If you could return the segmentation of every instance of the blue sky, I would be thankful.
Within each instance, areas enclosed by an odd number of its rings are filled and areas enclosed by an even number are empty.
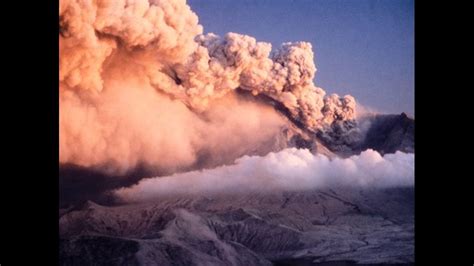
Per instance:
[[[222,36],[228,32],[235,32],[253,36],[259,41],[271,42],[273,47],[278,47],[281,43],[291,41],[307,41],[312,43],[317,71],[314,83],[330,93],[351,94],[362,104],[381,112],[392,113],[406,112],[414,116],[414,0],[187,0],[193,11],[197,13],[205,33],[212,32]]]

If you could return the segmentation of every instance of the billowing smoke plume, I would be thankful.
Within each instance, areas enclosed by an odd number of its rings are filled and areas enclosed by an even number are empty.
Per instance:
[[[205,107],[209,99],[220,97],[237,88],[248,90],[254,95],[263,94],[283,104],[291,113],[294,118],[302,121],[310,129],[316,129],[324,123],[329,124],[336,119],[354,119],[355,102],[354,97],[348,96],[341,98],[335,94],[325,99],[325,92],[320,88],[314,86],[313,79],[316,71],[311,44],[306,42],[286,43],[271,54],[271,43],[257,42],[253,37],[232,33],[228,33],[223,39],[213,34],[201,35],[195,39],[199,44],[198,49],[184,65],[177,67],[177,73],[186,88],[188,97],[184,99],[193,107],[201,108]]]
[[[293,190],[305,190],[326,187],[337,186],[376,187],[380,188],[387,187],[414,186],[414,154],[410,154],[399,152],[382,156],[377,151],[369,150],[345,159],[337,158],[331,160],[324,156],[319,154],[314,155],[307,150],[303,149],[289,148],[276,153],[271,153],[264,157],[254,156],[245,156],[237,160],[234,165],[224,166],[209,170],[196,171],[164,177],[145,179],[133,187],[116,190],[115,194],[125,201],[145,201],[172,195],[211,195],[235,193],[264,192],[269,192]]]
[[[166,169],[170,172],[198,163],[202,154],[212,158],[235,155],[273,136],[281,127],[283,119],[269,107],[255,101],[243,101],[235,96],[238,88],[256,95],[262,94],[284,105],[294,119],[301,121],[309,130],[315,130],[336,120],[352,119],[355,115],[355,100],[350,96],[341,97],[334,95],[325,98],[325,92],[312,83],[316,70],[310,43],[303,42],[286,43],[272,53],[270,44],[256,41],[253,37],[230,33],[222,38],[213,34],[202,35],[203,30],[194,14],[184,0],[60,0],[60,162],[95,168],[112,173],[124,173],[141,164],[155,169]]]

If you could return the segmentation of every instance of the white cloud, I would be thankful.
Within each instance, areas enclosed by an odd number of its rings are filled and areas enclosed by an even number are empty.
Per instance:
[[[414,154],[410,154],[399,152],[382,156],[377,151],[367,150],[358,155],[343,159],[339,158],[331,160],[322,155],[314,155],[305,149],[289,148],[276,153],[271,153],[263,157],[255,156],[245,156],[236,160],[235,164],[212,169],[176,174],[169,176],[144,179],[134,186],[117,190],[115,194],[125,201],[146,201],[161,197],[175,195],[204,195],[224,193],[271,192],[283,190],[302,190],[333,186],[380,187],[413,186],[414,182]]]

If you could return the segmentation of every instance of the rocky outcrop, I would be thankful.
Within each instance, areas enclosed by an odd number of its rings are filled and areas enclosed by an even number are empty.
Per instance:
[[[414,153],[414,131],[415,123],[414,119],[410,118],[404,113],[397,115],[378,115],[373,118],[369,129],[364,140],[358,148],[360,150],[364,150],[370,148],[378,151],[382,154],[389,153],[393,153],[397,151],[409,152]]]
[[[375,150],[382,154],[393,153],[400,151],[410,153],[414,153],[414,119],[410,118],[404,113],[397,115],[384,115],[380,114],[363,118],[358,121],[336,121],[330,126],[316,133],[318,140],[331,151],[341,156],[348,156],[359,153],[364,150],[371,149]]]
[[[60,231],[60,260],[63,265],[254,265],[270,265],[287,260],[306,261],[313,263],[350,260],[359,263],[413,263],[413,188],[371,189],[338,188],[303,192],[284,192],[269,194],[228,195],[216,197],[174,198],[161,199],[153,203],[109,207],[87,202],[78,207],[63,211],[59,219]]]

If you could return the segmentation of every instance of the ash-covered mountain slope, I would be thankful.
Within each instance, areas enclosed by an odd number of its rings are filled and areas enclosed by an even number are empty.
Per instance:
[[[363,141],[358,148],[360,150],[373,149],[379,151],[380,154],[391,153],[398,151],[413,153],[414,151],[414,131],[415,123],[414,119],[410,118],[404,113],[397,115],[377,115],[371,119],[371,125]]]
[[[372,149],[377,151],[381,154],[392,153],[398,151],[414,153],[414,131],[415,123],[414,119],[408,117],[404,112],[399,115],[393,114],[388,115],[380,114],[365,117],[358,120],[336,121],[331,126],[317,132],[316,135],[317,140],[330,151],[341,156],[348,156],[356,154],[368,149]]]
[[[299,192],[284,192],[268,194],[230,195],[207,197],[196,197],[164,198],[156,202],[112,207],[101,206],[90,201],[69,210],[62,210],[59,217],[60,239],[60,260],[62,265],[270,265],[274,264],[291,265],[301,262],[312,265],[323,262],[348,260],[354,263],[395,263],[408,264],[413,262],[413,188],[370,189],[339,188]]]

